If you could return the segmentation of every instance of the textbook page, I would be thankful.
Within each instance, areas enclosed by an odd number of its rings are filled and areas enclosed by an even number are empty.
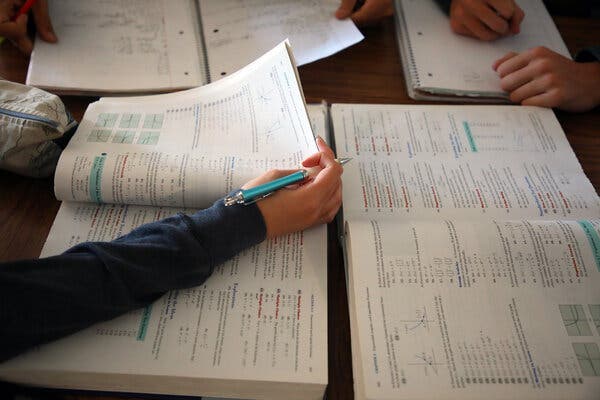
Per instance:
[[[243,252],[229,261],[217,267],[205,284],[191,289],[170,292],[148,307],[134,311],[110,321],[99,323],[83,331],[33,350],[0,366],[0,377],[9,381],[53,387],[123,392],[226,396],[245,398],[278,399],[284,394],[291,399],[316,399],[322,397],[327,383],[327,312],[326,226],[316,228],[267,241]],[[41,256],[57,254],[79,242],[110,240],[144,223],[157,220],[181,211],[194,211],[159,207],[63,202]]]
[[[193,1],[139,0],[124,1],[110,0],[101,1],[56,0],[49,2],[50,15],[58,39],[58,43],[48,43],[38,38],[31,57],[26,84],[57,91],[81,93],[98,92],[125,92],[163,91],[200,86],[207,82],[206,63],[200,37],[197,8]]]
[[[288,45],[284,42],[262,57],[228,78],[206,86],[182,92],[121,101],[108,99],[90,105],[76,133],[62,154],[58,164],[55,179],[55,193],[59,200],[182,207],[202,207],[211,204],[213,200],[272,168],[287,168],[299,166],[304,158],[318,151],[313,135],[295,68],[290,59]]]
[[[335,19],[334,13],[339,6],[338,0],[248,0],[242,2],[235,0],[203,0],[198,2],[201,14],[207,56],[211,80],[216,80],[230,74],[283,40],[289,38],[298,65],[302,65],[331,55],[362,40],[363,36],[350,19],[342,20]]]
[[[346,165],[343,177],[344,216],[347,220],[359,217],[373,218],[377,216],[419,219],[423,218],[516,219],[532,218],[539,219],[585,218],[600,215],[600,201],[593,187],[583,172],[552,110],[521,106],[441,106],[333,104],[331,109],[337,156],[353,158],[353,162]]]
[[[518,220],[492,221],[440,220],[427,221],[353,220],[348,222],[349,295],[354,363],[355,395],[357,399],[481,399],[598,399],[600,385],[600,220],[544,221]]]
[[[456,96],[491,96],[499,98],[508,96],[500,87],[500,79],[492,67],[493,62],[511,51],[520,52],[538,46],[545,46],[570,59],[569,53],[553,21],[541,0],[522,0],[518,2],[525,14],[519,34],[499,39],[492,42],[487,42],[455,34],[451,30],[448,17],[433,0],[397,0],[398,21],[402,26],[402,41],[405,48],[403,62],[409,64],[405,71],[409,70],[415,90],[432,94]]]
[[[321,399],[327,383],[327,335],[321,334],[327,330],[326,230],[323,226],[266,243],[246,252],[220,267],[204,285],[190,290],[171,293],[147,308],[135,311],[109,322],[97,324],[85,331],[42,347],[18,359],[0,365],[0,376],[13,381],[53,387],[148,393],[237,396],[247,398],[281,398],[281,393],[293,390],[290,399]],[[53,256],[81,242],[107,240],[123,235],[140,225],[165,218],[178,212],[194,213],[194,209],[144,206],[63,202],[39,257]],[[328,121],[326,104],[307,105],[314,134],[327,138]],[[144,98],[123,98],[114,100],[137,103]],[[166,100],[175,94],[166,94],[159,97]],[[88,362],[92,358],[101,360],[100,364]],[[113,101],[104,97],[100,102]]]

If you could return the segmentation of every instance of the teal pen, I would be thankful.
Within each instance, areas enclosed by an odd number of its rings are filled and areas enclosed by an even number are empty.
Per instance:
[[[230,206],[236,204],[251,204],[263,198],[284,187],[298,183],[304,180],[309,176],[309,172],[303,169],[288,175],[249,189],[243,189],[231,196],[227,196],[224,200],[225,206]],[[335,160],[342,165],[351,160],[350,158]]]

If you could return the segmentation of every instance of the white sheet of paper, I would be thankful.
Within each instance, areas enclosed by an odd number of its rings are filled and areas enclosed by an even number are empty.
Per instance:
[[[284,39],[289,38],[298,65],[302,65],[331,55],[362,40],[363,36],[350,19],[340,20],[335,18],[334,13],[339,4],[338,0],[281,0],[273,1],[251,0],[242,2],[234,0],[204,0],[199,2],[203,23],[203,28],[211,78],[214,81],[237,70]]]

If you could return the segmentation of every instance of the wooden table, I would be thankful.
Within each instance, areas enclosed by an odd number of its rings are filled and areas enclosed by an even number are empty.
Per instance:
[[[379,26],[362,30],[366,37],[364,41],[331,57],[300,68],[300,74],[307,102],[319,102],[324,99],[329,103],[341,102],[360,103],[418,103],[407,96],[392,21],[387,20]],[[0,171],[0,261],[38,257],[60,204],[53,196],[53,184],[51,179],[31,179]],[[329,350],[329,384],[327,394],[327,399],[352,399],[353,395],[348,308],[342,254],[337,239],[337,231],[334,224],[330,224],[328,231],[329,250],[328,255],[329,324],[328,328]],[[600,108],[582,115],[557,112],[557,116],[585,172],[598,192],[600,185]],[[600,44],[600,20],[558,17],[554,20],[573,55],[583,47]],[[0,76],[13,81],[24,83],[29,59],[20,54],[8,42],[0,45]],[[63,100],[76,119],[80,120],[87,105],[97,98],[65,96]],[[70,395],[56,395],[52,398],[106,398],[106,396]]]

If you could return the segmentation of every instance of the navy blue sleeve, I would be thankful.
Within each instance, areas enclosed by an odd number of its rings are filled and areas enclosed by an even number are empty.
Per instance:
[[[126,312],[149,304],[168,291],[200,285],[211,275],[213,268],[245,249],[263,241],[266,235],[266,226],[257,205],[225,207],[220,199],[212,207],[189,216],[182,214],[138,227],[130,233],[111,242],[92,242],[80,244],[57,256],[36,260],[27,260],[0,264],[0,361],[8,359],[33,346],[53,340],[82,329],[100,321],[111,319]]]
[[[581,62],[600,62],[600,46],[591,46],[593,47],[584,48],[583,50],[579,51],[575,58],[576,61]]]

